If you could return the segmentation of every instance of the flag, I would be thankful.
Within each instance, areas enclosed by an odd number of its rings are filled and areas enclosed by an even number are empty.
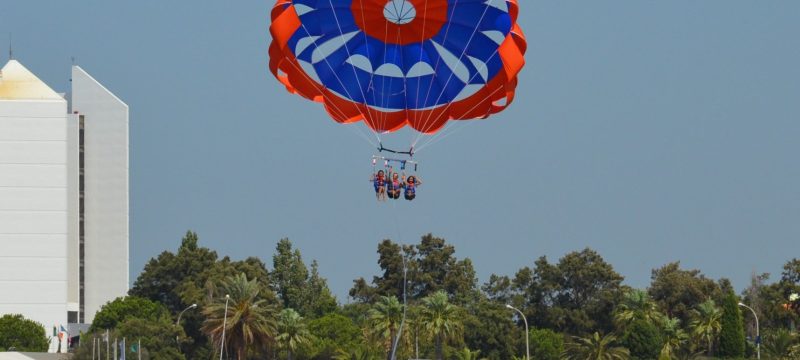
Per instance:
[[[133,353],[137,353],[139,351],[138,346],[139,345],[135,343],[131,345],[130,350]]]
[[[122,341],[119,345],[120,349],[120,355],[119,360],[126,360],[126,356],[125,358],[126,352],[125,339],[124,337]]]

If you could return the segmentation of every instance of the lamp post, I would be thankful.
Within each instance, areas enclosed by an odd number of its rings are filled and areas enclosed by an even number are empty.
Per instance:
[[[185,312],[188,310],[193,309],[197,307],[197,304],[192,304],[179,313],[179,315],[177,318],[176,322],[176,326],[180,326],[180,320],[184,312]],[[179,336],[176,336],[176,342],[179,342]]]
[[[220,355],[219,359],[222,360],[224,347],[225,336],[226,326],[227,314],[228,304],[230,297],[228,294],[226,294],[225,309],[224,313],[223,328],[221,339],[220,354]]]
[[[526,360],[530,360],[529,341],[529,333],[527,320],[523,312],[509,304],[507,304],[506,307],[507,308],[515,311],[518,312],[523,319],[525,326],[525,330],[526,350]]]
[[[758,317],[755,311],[750,307],[740,302],[740,303],[737,304],[742,307],[746,308],[751,311],[755,319],[756,323],[756,339],[757,355],[757,359],[761,359],[760,352],[760,346],[761,342],[760,333],[759,322]]]

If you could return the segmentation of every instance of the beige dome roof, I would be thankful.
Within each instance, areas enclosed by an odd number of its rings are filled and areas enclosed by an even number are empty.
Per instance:
[[[63,100],[63,98],[16,60],[10,60],[0,71],[0,100]]]

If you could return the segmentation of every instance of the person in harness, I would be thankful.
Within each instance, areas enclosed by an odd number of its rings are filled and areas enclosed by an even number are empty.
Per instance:
[[[373,174],[370,180],[373,182],[374,188],[376,193],[376,197],[378,201],[386,201],[386,178],[385,174],[383,170],[379,170],[378,172]]]
[[[390,180],[388,180],[386,185],[387,189],[386,191],[389,198],[394,199],[399,199],[401,191],[403,186],[403,182],[400,178],[398,173],[392,171],[391,166],[389,169],[389,176]]]
[[[417,177],[412,175],[406,179],[404,175],[403,177],[404,179],[402,187],[404,188],[404,196],[406,200],[410,201],[415,199],[416,195],[416,188],[422,184],[422,183]]]

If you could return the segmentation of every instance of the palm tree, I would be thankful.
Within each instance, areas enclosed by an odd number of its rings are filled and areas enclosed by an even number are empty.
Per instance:
[[[625,293],[624,297],[621,303],[618,307],[615,316],[615,320],[618,326],[623,329],[630,325],[634,320],[641,319],[654,324],[659,324],[663,317],[656,304],[645,290],[633,289]]]
[[[798,357],[792,357],[792,353],[793,347],[797,339],[797,335],[785,329],[777,329],[777,330],[770,332],[765,336],[763,345],[766,354],[775,359],[795,359]]]
[[[686,344],[689,338],[685,331],[680,326],[680,319],[668,317],[663,318],[662,332],[664,336],[664,344],[659,356],[659,360],[670,360],[676,358],[677,355]]]
[[[368,318],[373,331],[382,338],[389,340],[385,342],[387,349],[387,359],[392,360],[392,348],[398,329],[403,317],[403,306],[395,296],[382,296],[374,306],[368,311]]]
[[[423,307],[421,311],[421,317],[425,331],[429,333],[434,338],[435,344],[435,355],[436,360],[443,360],[443,348],[444,342],[460,333],[463,329],[463,325],[461,321],[461,309],[450,303],[447,294],[443,291],[439,291],[423,299]]]
[[[629,350],[623,347],[616,347],[612,346],[616,340],[616,337],[612,335],[601,336],[598,332],[596,332],[588,338],[573,337],[573,341],[565,344],[565,349],[562,358],[569,360],[626,360],[630,358]]]
[[[281,311],[278,317],[277,330],[278,328],[278,335],[276,339],[278,343],[285,347],[287,351],[287,360],[292,360],[292,355],[300,345],[310,342],[312,336],[303,321],[303,318],[293,309],[288,308]]]
[[[337,354],[334,358],[336,360],[377,360],[379,357],[374,354],[368,347],[364,346],[355,347],[346,349],[340,349]]]
[[[276,311],[275,306],[259,296],[261,289],[256,279],[249,280],[244,273],[226,278],[221,285],[220,291],[230,296],[227,312],[227,322],[225,318],[225,309],[226,299],[221,297],[212,300],[203,311],[206,318],[201,330],[213,339],[218,350],[223,331],[223,323],[225,323],[225,348],[232,350],[239,360],[246,360],[249,350],[264,350],[274,338],[276,331],[275,315]]]
[[[480,350],[472,351],[468,348],[464,348],[456,353],[455,356],[457,360],[481,360],[485,358],[479,358]]]
[[[708,356],[712,356],[714,342],[721,330],[721,324],[722,310],[717,306],[713,300],[707,300],[699,305],[696,309],[692,310],[691,314],[693,319],[691,323],[692,335],[701,342],[705,342]]]

